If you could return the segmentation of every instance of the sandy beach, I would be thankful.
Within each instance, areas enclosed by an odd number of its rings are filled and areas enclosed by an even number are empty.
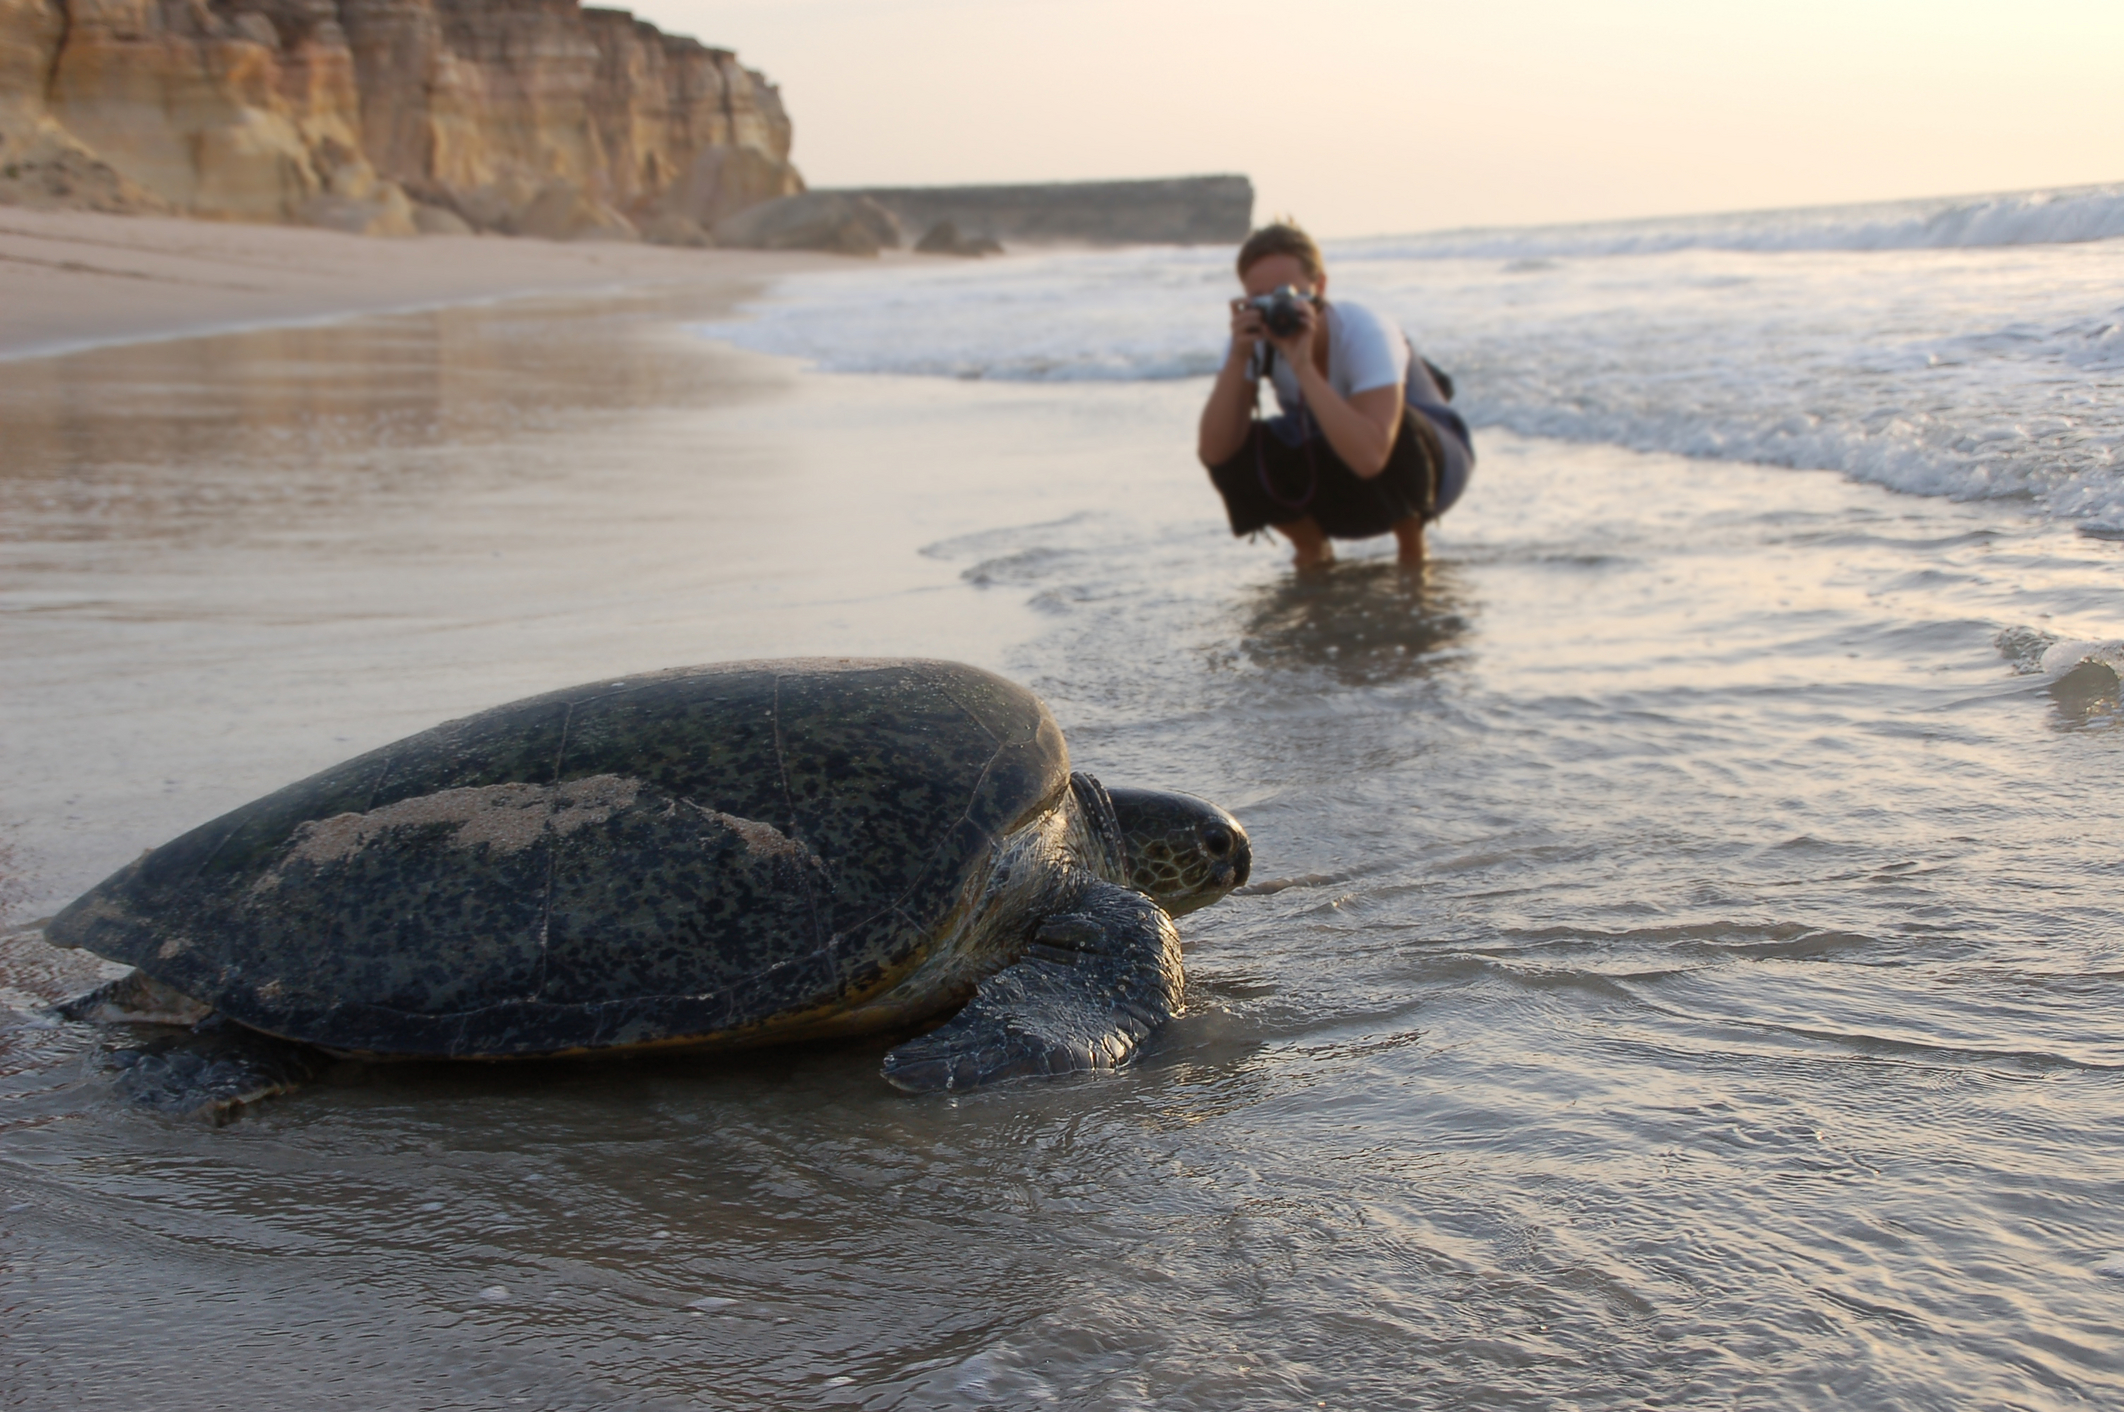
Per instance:
[[[675,248],[607,241],[562,242],[475,236],[381,239],[317,229],[0,207],[0,361],[43,356],[117,343],[330,320],[351,315],[429,308],[534,294],[626,289],[662,284],[738,288],[778,274],[839,264],[832,256]]]

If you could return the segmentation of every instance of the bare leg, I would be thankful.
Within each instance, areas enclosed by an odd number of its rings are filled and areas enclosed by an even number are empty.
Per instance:
[[[1424,521],[1420,515],[1410,515],[1395,523],[1392,528],[1398,543],[1398,560],[1401,567],[1406,570],[1420,569],[1425,563]]]
[[[1294,567],[1301,572],[1322,568],[1333,563],[1335,557],[1328,537],[1311,517],[1307,516],[1295,521],[1275,525],[1274,529],[1289,539],[1295,547]]]

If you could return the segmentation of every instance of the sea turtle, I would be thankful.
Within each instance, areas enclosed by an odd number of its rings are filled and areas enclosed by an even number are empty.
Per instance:
[[[144,855],[68,906],[46,928],[51,941],[136,966],[137,973],[73,1004],[73,1015],[197,1022],[192,1036],[130,1055],[132,1091],[163,1108],[221,1110],[298,1083],[322,1057],[494,1059],[672,1047],[731,1048],[917,1028],[950,1017],[885,1054],[883,1077],[906,1091],[951,1090],[1007,1077],[1117,1067],[1181,1005],[1183,977],[1174,917],[1216,901],[1249,876],[1250,840],[1229,813],[1186,795],[1107,788],[1070,768],[1061,731],[1036,695],[987,671],[942,661],[834,659],[711,664],[580,686],[489,710],[373,751],[253,802]]]

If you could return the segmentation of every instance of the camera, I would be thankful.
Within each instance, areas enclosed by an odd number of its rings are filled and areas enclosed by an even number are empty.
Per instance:
[[[1313,297],[1300,292],[1294,285],[1283,285],[1268,294],[1250,297],[1247,303],[1261,312],[1263,322],[1269,333],[1276,337],[1286,337],[1298,331],[1301,326],[1300,306],[1314,303]]]

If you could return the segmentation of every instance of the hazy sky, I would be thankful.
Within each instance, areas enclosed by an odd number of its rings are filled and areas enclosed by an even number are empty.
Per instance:
[[[2124,4],[2117,0],[1805,0],[1744,4],[1710,0],[1308,0],[1302,4],[1241,0],[641,0],[631,8],[664,28],[732,49],[780,85],[796,125],[795,160],[812,185],[929,184],[1245,172],[1256,181],[1258,214],[1290,211],[1324,236],[1740,209],[2124,180]]]

